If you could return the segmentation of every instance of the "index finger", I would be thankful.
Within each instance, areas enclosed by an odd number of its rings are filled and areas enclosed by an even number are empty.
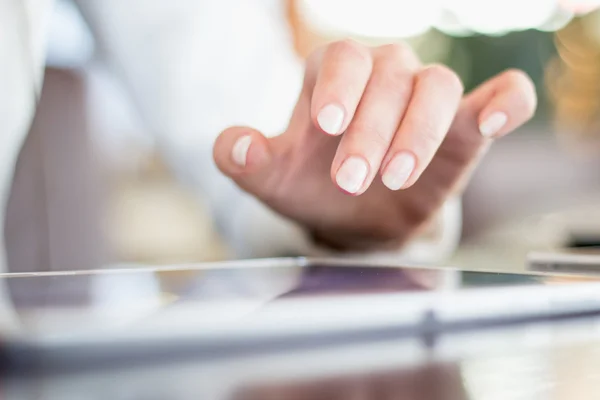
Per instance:
[[[338,135],[346,130],[355,113],[371,74],[372,68],[372,59],[370,50],[364,46],[349,40],[345,40],[329,45],[323,57],[316,82],[314,88],[311,105],[311,114],[314,124],[324,132],[330,135]]]

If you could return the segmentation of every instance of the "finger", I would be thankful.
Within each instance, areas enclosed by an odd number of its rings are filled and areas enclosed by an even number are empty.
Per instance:
[[[441,199],[437,200],[430,196],[431,201],[440,201],[451,192],[461,192],[480,158],[486,151],[491,143],[490,139],[482,134],[481,129],[482,122],[486,121],[495,113],[500,112],[506,114],[506,123],[491,137],[498,137],[514,130],[526,122],[533,116],[536,106],[536,94],[534,85],[523,72],[510,70],[494,77],[477,88],[463,99],[453,123],[441,147],[438,151],[429,168],[425,171],[426,179],[421,179],[417,185],[429,193],[431,188],[435,186]],[[429,190],[424,186],[428,181]]]
[[[332,164],[332,177],[341,189],[352,194],[359,194],[367,190],[380,167],[384,157],[405,112],[412,93],[414,72],[419,66],[418,60],[410,48],[402,44],[394,44],[380,47],[376,52],[372,74],[357,110],[349,126],[340,143]]]
[[[528,76],[522,72],[515,70],[510,70],[500,75],[497,79],[492,82],[492,88],[488,90],[496,93],[479,114],[478,120],[480,133],[485,137],[490,137],[497,138],[513,130],[531,118],[536,108],[537,101],[534,86]]]
[[[353,41],[347,40],[330,44],[324,52],[314,89],[311,106],[311,115],[314,124],[324,132],[331,135],[338,135],[345,131],[355,112],[371,74],[372,64],[371,53],[369,49]]]
[[[491,110],[490,105],[498,103],[497,99],[508,98],[517,99],[518,104],[525,104],[525,112],[506,104],[500,109],[494,108],[495,111],[504,111],[507,116],[507,125],[504,132],[514,129],[525,122],[533,114],[535,106],[535,91],[532,84],[508,84],[516,78],[509,76],[515,72],[509,71],[495,77],[481,85],[468,95],[463,98],[453,123],[443,142],[429,166],[415,184],[408,189],[413,194],[407,198],[413,200],[405,205],[404,212],[405,223],[420,226],[432,216],[431,210],[441,209],[442,205],[451,197],[463,191],[479,160],[489,146],[492,141],[481,134],[479,126],[485,110]],[[524,101],[520,98],[528,98],[534,100]]]
[[[270,166],[274,157],[271,142],[259,132],[250,128],[240,127],[233,127],[222,132],[217,139],[213,148],[213,157],[217,166],[222,173],[231,178],[246,191],[259,196],[268,190],[269,178],[272,174]]]
[[[423,69],[416,75],[415,88],[405,116],[388,151],[382,171],[382,181],[392,191],[411,186],[419,177],[432,160],[450,127],[457,111],[462,97],[463,87],[459,77],[452,71],[446,67],[438,65],[434,65]]]
[[[532,82],[524,72],[516,70],[508,70],[483,83],[463,99],[456,117],[443,145],[444,153],[440,160],[449,159],[453,164],[444,169],[449,173],[456,169],[464,168],[465,165],[476,162],[489,146],[490,142],[489,138],[499,137],[511,132],[529,120],[534,114],[537,102],[535,88]],[[496,129],[490,129],[489,121],[497,112],[506,116],[504,125],[498,128],[500,124],[496,125]],[[485,134],[493,130],[497,133]]]

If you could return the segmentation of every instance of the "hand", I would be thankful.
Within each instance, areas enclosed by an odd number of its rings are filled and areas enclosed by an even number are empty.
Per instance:
[[[462,82],[452,70],[440,65],[423,66],[407,45],[395,44],[372,48],[350,41],[339,41],[315,51],[307,61],[303,88],[288,128],[282,135],[269,139],[249,128],[236,127],[225,130],[215,142],[214,155],[218,167],[242,188],[282,214],[305,226],[315,237],[334,247],[359,250],[388,246],[400,247],[438,211],[448,197],[459,194],[475,164],[492,139],[509,133],[532,117],[536,106],[535,87],[524,73],[514,70],[507,71],[491,79],[463,98]]]

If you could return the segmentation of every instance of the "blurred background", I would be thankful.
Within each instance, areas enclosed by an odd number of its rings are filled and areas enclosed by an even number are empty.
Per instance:
[[[426,62],[447,63],[460,74],[468,90],[506,68],[520,68],[529,73],[538,88],[539,109],[533,121],[513,135],[498,141],[478,170],[464,197],[464,227],[462,244],[452,263],[469,268],[508,268],[522,264],[528,250],[569,246],[575,238],[600,238],[600,141],[600,14],[597,0],[421,0],[417,2],[386,0],[355,1],[333,0],[277,0],[285,3],[281,17],[291,32],[290,45],[300,59],[323,42],[346,37],[373,44],[406,39]],[[46,77],[42,97],[32,129],[20,156],[10,200],[6,231],[10,260],[42,270],[93,268],[108,264],[131,263],[171,263],[216,260],[227,257],[227,248],[217,236],[201,198],[177,181],[126,90],[102,57],[104,43],[98,43],[75,4],[68,0],[56,2],[49,28]],[[218,45],[220,38],[217,34],[211,39]]]

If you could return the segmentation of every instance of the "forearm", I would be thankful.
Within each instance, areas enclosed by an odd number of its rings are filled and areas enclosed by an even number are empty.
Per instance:
[[[108,63],[129,90],[151,133],[156,137],[162,153],[180,180],[206,201],[217,227],[237,257],[266,256],[289,252],[274,243],[279,242],[273,231],[267,232],[266,226],[276,227],[274,231],[297,230],[238,188],[217,170],[212,159],[213,143],[220,131],[232,125],[247,125],[255,127],[270,135],[276,135],[285,129],[301,86],[302,64],[291,48],[282,7],[277,7],[277,2],[235,1],[237,13],[231,13],[232,1],[225,4],[199,0],[184,1],[177,8],[161,0],[95,0],[83,0],[78,2],[87,20],[98,38]],[[244,215],[254,215],[254,235],[247,236]],[[166,29],[166,21],[177,30]],[[214,35],[219,35],[218,41],[213,40]],[[140,7],[147,11],[139,14]]]

